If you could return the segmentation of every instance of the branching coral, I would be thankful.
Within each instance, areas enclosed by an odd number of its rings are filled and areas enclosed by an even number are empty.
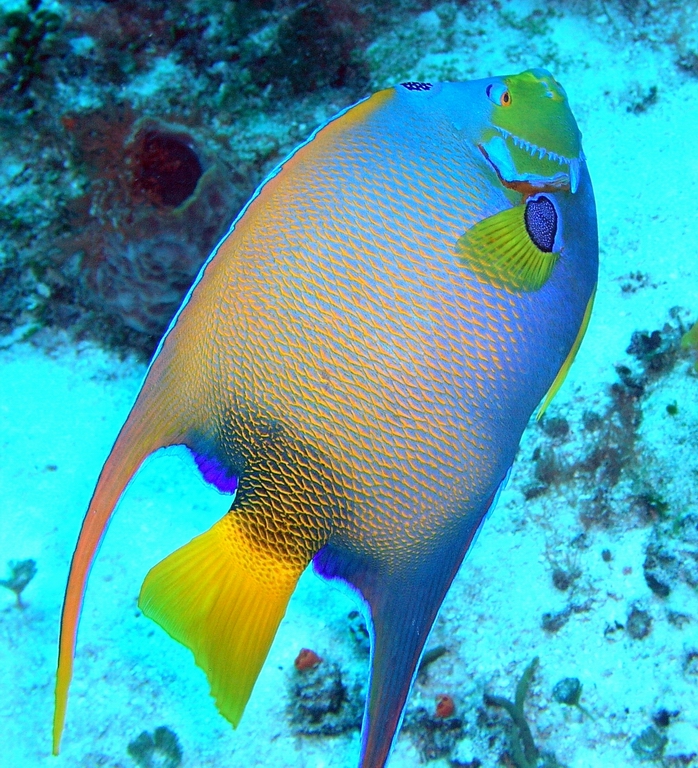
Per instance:
[[[49,55],[46,49],[52,37],[61,26],[61,17],[55,13],[41,8],[41,0],[29,0],[26,11],[17,10],[4,14],[0,20],[0,24],[5,32],[3,66],[0,76],[0,93],[10,91],[19,94],[26,92],[34,78],[40,75],[43,63]]]

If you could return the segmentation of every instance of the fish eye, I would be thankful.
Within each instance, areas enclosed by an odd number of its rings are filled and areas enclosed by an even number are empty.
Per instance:
[[[511,95],[507,87],[502,83],[498,83],[496,84],[488,84],[486,90],[486,94],[491,101],[498,106],[507,107],[511,105]]]

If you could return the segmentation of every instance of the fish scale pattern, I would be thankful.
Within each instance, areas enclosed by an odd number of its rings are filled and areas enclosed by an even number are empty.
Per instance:
[[[490,457],[501,453],[494,434],[498,408],[506,410],[509,382],[521,369],[521,297],[479,281],[454,258],[454,241],[473,220],[490,212],[500,201],[476,197],[477,152],[443,124],[430,134],[417,118],[399,128],[413,141],[395,147],[395,126],[365,119],[382,95],[328,126],[296,155],[265,186],[207,268],[197,288],[197,301],[186,305],[160,354],[165,363],[170,345],[190,375],[213,383],[205,398],[209,424],[217,424],[213,448],[222,462],[234,460],[244,467],[233,511],[256,544],[307,559],[333,535],[396,566],[428,544],[454,514],[481,506],[501,476],[502,469]],[[286,446],[275,477],[270,469],[270,424]],[[274,509],[272,514],[253,513],[260,493]],[[494,381],[504,396],[495,401],[490,397]],[[445,162],[430,162],[438,149]],[[204,340],[217,339],[216,350]]]
[[[376,94],[328,123],[265,182],[206,264],[158,350],[136,402],[106,462],[86,516],[71,569],[62,624],[54,724],[54,753],[59,749],[80,606],[89,566],[118,499],[144,458],[162,446],[188,444],[205,478],[236,496],[223,519],[150,569],[138,600],[143,612],[190,649],[208,676],[219,711],[237,726],[297,580],[311,559],[320,575],[352,585],[368,604],[372,627],[372,669],[363,728],[361,766],[384,766],[427,636],[446,592],[511,466],[525,423],[547,389],[558,386],[581,340],[592,304],[598,252],[593,196],[574,118],[549,72],[534,69],[516,76],[436,85],[427,90],[392,89]],[[524,222],[524,208],[538,186],[551,199],[560,223],[559,248],[544,275],[528,263],[539,257]],[[550,158],[537,159],[495,128],[518,125],[529,142],[539,145],[554,124],[563,130],[558,145],[570,158],[565,167]],[[508,249],[514,239],[525,247],[511,265]],[[502,262],[502,280],[478,265]],[[477,238],[487,242],[480,261],[472,253]],[[513,278],[531,268],[535,280]]]

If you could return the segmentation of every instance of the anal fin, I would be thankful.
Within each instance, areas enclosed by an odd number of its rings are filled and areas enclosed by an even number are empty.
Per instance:
[[[238,725],[303,567],[296,559],[286,563],[277,555],[272,555],[251,542],[233,514],[229,513],[210,529],[170,555],[150,570],[143,584],[138,604],[145,615],[154,620],[174,638],[192,650],[197,664],[206,672],[218,709],[234,726]]]
[[[589,299],[575,340],[563,364],[557,374],[554,380],[540,406],[536,416],[536,421],[539,421],[542,417],[550,403],[562,385],[575,358],[584,337],[589,324],[595,298],[596,288],[594,288]]]
[[[327,545],[313,559],[315,571],[325,579],[342,581],[360,593],[367,606],[372,629],[370,685],[364,714],[361,754],[359,768],[384,768],[400,727],[405,706],[415,678],[421,656],[444,597],[474,538],[480,522],[493,500],[494,494],[479,512],[465,516],[458,529],[453,531],[427,552],[418,553],[402,568],[389,571],[373,560]]]

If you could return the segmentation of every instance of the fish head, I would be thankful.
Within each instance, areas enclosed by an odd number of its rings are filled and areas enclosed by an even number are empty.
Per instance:
[[[576,191],[579,185],[580,165],[584,159],[581,143],[581,134],[571,111],[564,89],[547,70],[538,68],[525,71],[516,75],[490,78],[477,82],[482,88],[481,98],[489,102],[489,114],[477,143],[479,148],[504,185],[527,194],[543,191]]]

